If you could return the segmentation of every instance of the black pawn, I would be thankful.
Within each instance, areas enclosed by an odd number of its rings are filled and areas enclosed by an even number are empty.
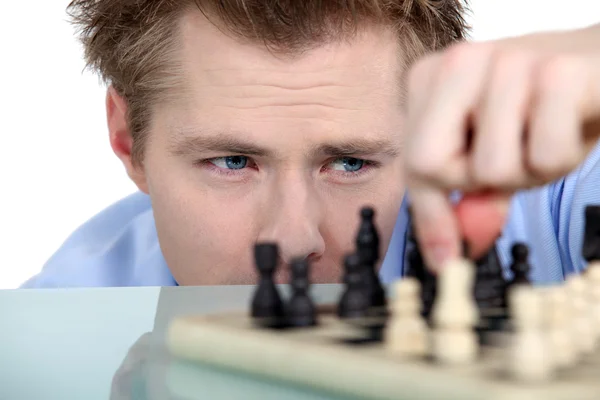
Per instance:
[[[316,325],[316,309],[310,297],[308,292],[310,284],[309,277],[309,262],[304,258],[299,258],[292,261],[291,266],[292,278],[291,283],[292,291],[292,296],[290,300],[286,312],[287,324],[292,327],[306,327]]]
[[[412,222],[412,211],[409,206],[408,211],[409,219],[406,236],[406,253],[407,255],[406,264],[404,268],[404,275],[408,277],[413,277],[418,279],[422,283],[423,272],[425,267],[423,258],[419,248],[414,228]]]
[[[507,282],[504,277],[502,268],[497,251],[496,245],[493,245],[489,252],[476,261],[476,272],[474,290],[475,298],[479,306],[480,310],[483,310],[482,314],[486,315],[485,310],[493,310],[497,311],[505,308],[505,294]]]
[[[361,263],[368,265],[375,265],[379,259],[379,238],[377,230],[374,223],[374,210],[370,207],[365,207],[361,209],[360,214],[361,219],[358,232],[356,239],[357,254],[360,257]]]
[[[503,271],[495,244],[491,249],[482,257],[476,261],[476,272],[474,290],[474,296],[478,306],[480,319],[477,329],[479,336],[480,343],[484,345],[494,345],[495,343],[490,335],[494,332],[500,332],[505,330],[508,316],[507,301],[507,283],[503,275]]]
[[[424,318],[428,319],[430,315],[437,293],[437,281],[436,276],[427,269],[425,265],[417,243],[415,242],[413,247],[409,252],[408,256],[409,270],[407,276],[416,278],[421,284],[421,313]]]
[[[368,296],[369,307],[378,308],[386,307],[386,299],[385,292],[377,274],[376,267],[379,257],[379,237],[374,222],[374,211],[371,207],[366,207],[361,210],[361,221],[358,233],[356,239],[356,249],[363,271],[363,275],[365,290]]]
[[[523,243],[515,243],[512,247],[511,251],[512,255],[512,263],[510,268],[513,273],[513,278],[510,284],[531,284],[528,276],[531,268],[528,262],[529,252],[527,245]]]
[[[259,324],[269,327],[276,327],[280,326],[284,315],[283,303],[274,281],[274,275],[279,257],[277,244],[272,243],[262,243],[256,245],[254,249],[255,262],[259,275],[259,282],[255,291],[251,306],[251,316],[258,321]]]
[[[343,319],[348,319],[361,318],[366,316],[369,303],[363,280],[363,271],[361,265],[359,256],[356,254],[349,254],[344,259],[344,276],[345,290],[340,299],[338,306],[338,316]]]
[[[407,254],[405,272],[406,277],[415,277],[421,284],[421,315],[428,320],[437,294],[437,278],[426,266],[424,262],[412,223],[409,224],[407,236]],[[409,216],[411,216],[410,209],[409,210]]]
[[[600,260],[600,205],[593,205],[585,207],[585,223],[582,255],[585,260],[589,262],[593,261]]]

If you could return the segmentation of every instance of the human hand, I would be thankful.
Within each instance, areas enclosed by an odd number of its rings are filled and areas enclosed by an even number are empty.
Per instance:
[[[406,180],[416,232],[426,263],[434,270],[438,270],[445,260],[459,255],[463,238],[469,244],[470,256],[476,258],[488,250],[500,233],[505,222],[511,195],[518,190],[542,185],[563,177],[578,166],[597,142],[600,135],[600,25],[589,28],[566,32],[544,33],[484,43],[459,44],[445,51],[429,55],[415,64],[409,74],[405,156]],[[458,205],[453,206],[448,196],[452,190],[460,190],[465,195]]]

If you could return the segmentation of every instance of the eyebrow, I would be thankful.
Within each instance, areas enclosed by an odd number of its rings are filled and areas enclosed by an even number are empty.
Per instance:
[[[220,152],[230,154],[240,154],[261,157],[266,157],[273,156],[274,152],[268,149],[245,141],[241,138],[242,134],[211,134],[201,133],[196,136],[185,135],[172,135],[173,140],[170,149],[171,153],[178,156],[192,155],[207,151]]]
[[[260,157],[277,157],[277,151],[251,143],[243,139],[246,135],[241,132],[226,132],[219,134],[196,131],[195,135],[188,132],[180,131],[172,135],[170,150],[173,155],[181,156],[192,155],[208,151],[218,152],[225,154],[237,154]],[[324,156],[329,157],[345,157],[360,156],[364,157],[378,155],[396,157],[400,152],[400,144],[387,139],[362,139],[350,139],[318,144],[309,149],[309,156],[314,157]]]
[[[385,155],[383,156],[396,157],[400,152],[400,148],[399,144],[394,144],[391,140],[383,139],[355,139],[351,140],[331,143],[326,143],[317,145],[309,152],[313,155],[323,155],[331,157],[349,157],[358,155],[362,156]]]

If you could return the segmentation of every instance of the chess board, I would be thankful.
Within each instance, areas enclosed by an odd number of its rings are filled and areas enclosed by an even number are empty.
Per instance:
[[[364,331],[339,320],[333,313],[321,312],[317,327],[283,330],[258,328],[246,313],[227,313],[214,315],[181,317],[173,322],[168,333],[167,346],[172,355],[180,359],[285,384],[309,388],[325,395],[357,399],[412,399],[459,400],[482,399],[573,400],[598,399],[600,395],[600,351],[580,359],[576,366],[560,371],[549,381],[527,384],[516,381],[506,374],[507,347],[502,345],[482,346],[478,360],[465,366],[444,366],[426,358],[414,359],[395,356],[386,350],[382,342],[361,342]],[[507,339],[500,336],[497,340]]]
[[[567,284],[557,291],[534,288],[528,280],[528,250],[525,244],[515,243],[512,249],[512,281],[505,281],[494,249],[477,263],[464,258],[448,264],[437,276],[427,274],[416,242],[409,253],[410,268],[406,279],[400,280],[394,304],[390,304],[375,272],[378,238],[372,210],[363,208],[354,252],[344,260],[345,291],[336,305],[314,307],[308,291],[309,266],[305,259],[291,262],[293,295],[288,299],[281,299],[272,280],[278,257],[277,244],[257,244],[255,248],[256,265],[261,277],[249,309],[243,312],[177,318],[171,325],[167,337],[167,348],[176,358],[281,384],[309,389],[325,396],[348,399],[398,400],[403,399],[460,400],[600,400],[600,336],[600,311],[591,306],[600,304],[600,262],[583,276],[567,278]],[[583,255],[588,262],[600,260],[600,206],[586,208],[586,228]],[[392,345],[400,343],[414,350],[414,322],[418,322],[419,309],[424,315],[418,337],[427,354],[469,356],[466,363],[443,364],[428,356],[410,357],[391,350]],[[537,382],[517,380],[515,374],[522,377],[551,365],[544,363],[560,359],[571,346],[577,355],[575,364],[556,369],[550,378]],[[596,343],[596,351],[577,354],[591,343]],[[438,304],[437,318],[428,318],[433,304]],[[392,326],[390,337],[387,343],[381,330]],[[557,345],[555,336],[548,333],[561,333],[565,342]],[[433,333],[437,339],[437,346],[426,346]],[[479,345],[468,330],[482,334]],[[477,357],[470,359],[472,346],[478,346]],[[522,371],[514,374],[509,373],[511,364]],[[514,339],[519,346],[514,352],[511,344]],[[398,336],[397,327],[405,331]],[[428,328],[424,321],[434,322]],[[553,299],[544,307],[542,302]]]

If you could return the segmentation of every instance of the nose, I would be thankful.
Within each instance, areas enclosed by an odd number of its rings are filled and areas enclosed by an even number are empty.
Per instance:
[[[320,230],[322,214],[322,207],[317,195],[311,187],[309,182],[299,179],[288,178],[285,184],[278,185],[278,190],[274,191],[275,195],[270,197],[266,209],[265,222],[258,238],[262,242],[274,242],[278,244],[281,261],[288,265],[296,258],[307,258],[311,261],[317,261],[323,254],[325,250],[325,242]]]

